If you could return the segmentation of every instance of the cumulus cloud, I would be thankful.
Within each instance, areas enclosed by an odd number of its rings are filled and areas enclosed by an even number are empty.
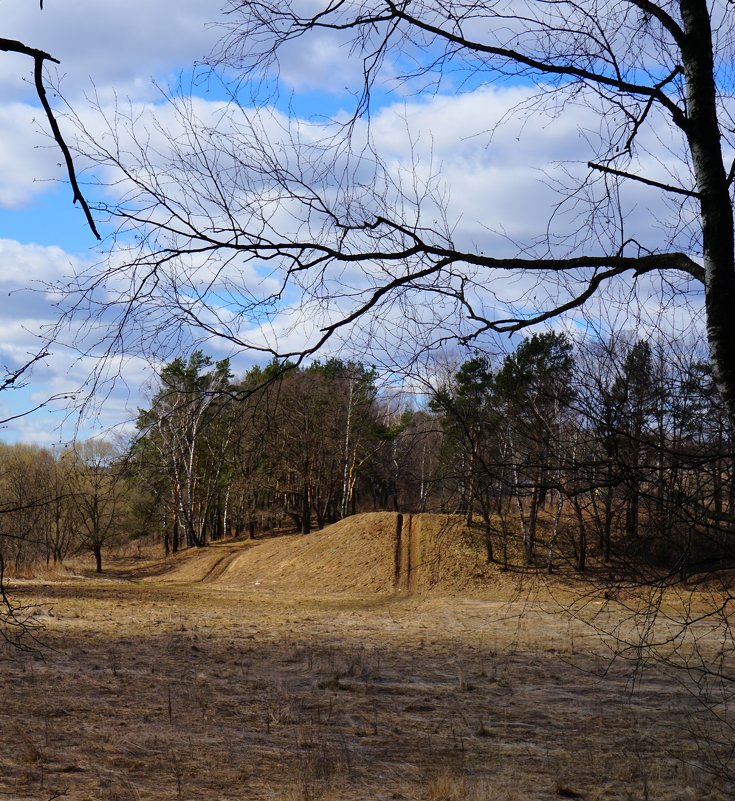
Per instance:
[[[10,292],[33,289],[42,289],[45,283],[61,275],[68,274],[73,267],[79,263],[79,258],[68,253],[58,246],[23,245],[11,239],[0,239],[0,262],[4,266],[0,275],[0,289]]]
[[[41,110],[26,103],[14,102],[0,105],[0,187],[0,207],[15,208],[28,203],[31,199],[55,186],[56,182],[65,178],[58,150],[45,129],[46,120]]]
[[[369,122],[357,124],[352,133],[353,153],[359,153],[368,142],[381,161],[380,171],[389,177],[405,201],[431,201],[426,195],[434,188],[458,236],[466,236],[474,241],[479,232],[501,230],[522,246],[543,231],[561,199],[560,186],[581,184],[591,174],[586,162],[596,156],[603,140],[599,130],[599,114],[582,103],[557,118],[527,111],[534,92],[528,88],[489,87],[454,96],[435,96],[425,102],[401,103],[383,107]],[[247,213],[248,203],[269,179],[252,168],[267,168],[266,158],[326,193],[351,192],[342,181],[345,177],[368,186],[376,171],[369,154],[361,168],[353,157],[348,165],[345,149],[331,149],[328,130],[307,120],[288,119],[277,109],[227,109],[223,103],[195,97],[185,109],[141,103],[131,104],[121,116],[113,105],[101,106],[101,115],[80,113],[88,131],[103,144],[113,141],[104,128],[117,116],[117,147],[133,154],[130,164],[143,163],[150,172],[160,171],[157,180],[170,190],[174,199],[188,198],[204,206],[207,196],[217,197],[204,166],[218,170],[232,207]],[[670,131],[663,121],[653,134],[641,134],[641,154],[631,168],[654,180],[686,182],[686,163],[680,159],[681,144],[674,140],[663,147],[662,136]],[[631,182],[625,189],[624,205],[630,210],[643,203],[654,220],[668,213],[657,191]],[[131,187],[112,170],[104,173],[118,197]],[[190,158],[192,169],[188,171],[180,159]],[[208,163],[204,165],[197,150],[207,154]],[[280,209],[289,204],[279,197]],[[197,129],[198,143],[190,134]]]
[[[168,195],[167,216],[172,208],[180,212],[179,229],[189,220],[221,232],[232,224],[280,242],[298,234],[327,238],[341,234],[311,201],[303,202],[309,184],[326,204],[346,209],[354,222],[369,221],[374,213],[398,215],[405,224],[441,228],[458,246],[499,256],[553,250],[558,240],[563,254],[570,238],[587,253],[606,252],[625,236],[654,251],[663,241],[656,225],[670,213],[657,192],[638,184],[617,188],[623,214],[605,219],[607,186],[599,181],[594,194],[578,196],[566,214],[559,214],[560,186],[579,186],[590,176],[587,159],[594,158],[603,139],[599,116],[591,105],[577,102],[562,116],[545,115],[528,87],[487,87],[463,94],[384,106],[370,121],[352,128],[353,152],[329,148],[328,130],[307,120],[290,119],[276,109],[229,109],[220,102],[197,98],[182,108],[133,103],[121,120],[113,147],[131,156],[131,170]],[[319,286],[305,273],[304,294],[281,295],[262,316],[258,303],[280,290],[278,266],[265,266],[239,256],[219,258],[208,253],[157,270],[157,296],[149,308],[160,342],[179,344],[178,334],[188,317],[175,311],[174,298],[193,303],[204,327],[220,329],[232,341],[295,351],[319,338],[320,330],[366,300],[379,281],[390,279],[401,264],[382,265],[378,259],[342,265]],[[520,314],[570,296],[567,283],[536,274],[489,274],[487,270],[464,268],[465,294],[478,312],[494,318],[504,307]],[[402,319],[435,339],[458,330],[457,315],[434,294],[429,316],[417,309],[421,295],[414,295],[410,317],[405,307],[381,301],[379,318],[395,328]],[[662,149],[666,127],[643,141],[635,167],[660,180],[687,168],[678,160],[677,141]],[[101,117],[85,117],[85,127],[101,140],[116,109],[102,106]],[[128,179],[118,180],[114,168],[104,168],[109,189],[120,198],[137,191]],[[547,242],[547,224],[553,216],[555,226]],[[133,201],[148,206],[146,196],[133,196]],[[371,153],[378,153],[381,164],[371,163]]]
[[[376,151],[396,164],[407,165],[420,174],[437,173],[437,183],[445,187],[450,220],[454,223],[458,240],[504,256],[543,238],[552,219],[550,232],[565,236],[591,223],[581,215],[593,200],[600,201],[613,187],[627,217],[624,234],[655,250],[664,241],[659,223],[671,213],[661,192],[631,181],[618,185],[604,182],[588,166],[609,143],[609,123],[592,101],[570,104],[562,115],[547,114],[543,98],[535,88],[490,86],[459,95],[435,96],[427,100],[384,107],[371,122]],[[683,153],[682,140],[665,119],[654,111],[639,136],[637,152],[629,171],[653,180],[691,187],[691,175]],[[590,194],[574,194],[574,201],[559,209],[565,191],[581,187],[587,180]],[[611,235],[620,220],[610,219]]]
[[[88,91],[91,79],[102,92],[111,86],[121,95],[151,96],[150,78],[174,75],[208,53],[222,33],[210,25],[221,15],[219,7],[208,0],[189,0],[185,3],[163,0],[152,3],[145,0],[76,0],[72,2],[48,1],[40,11],[37,3],[26,0],[2,0],[2,36],[17,39],[31,46],[47,51],[61,62],[60,71],[65,94],[75,98]],[[30,92],[25,81],[33,66],[25,58],[26,68],[24,72],[3,68],[0,79],[0,98],[16,97]],[[11,66],[20,66],[20,60],[16,57]]]
[[[547,113],[529,86],[491,86],[397,102],[385,95],[369,123],[358,122],[352,140],[363,161],[327,146],[326,131],[314,124],[311,112],[292,120],[280,109],[228,111],[220,99],[195,97],[183,115],[162,101],[150,78],[164,83],[213,49],[222,31],[207,26],[219,13],[209,0],[175,3],[171,0],[48,1],[43,12],[30,0],[2,0],[2,34],[50,51],[62,61],[59,84],[85,128],[100,143],[135,153],[133,129],[120,126],[114,143],[108,124],[122,108],[134,129],[146,167],[186,214],[223,221],[218,203],[225,196],[238,223],[246,229],[256,221],[268,235],[325,224],[316,211],[307,224],[297,202],[265,188],[267,175],[247,174],[248,149],[257,133],[263,154],[277,158],[303,180],[315,182],[326,200],[351,203],[355,216],[377,209],[373,177],[382,171],[385,186],[384,207],[422,225],[442,227],[458,246],[500,256],[544,249],[548,221],[553,218],[557,236],[583,242],[588,251],[628,237],[653,250],[664,243],[691,250],[686,208],[670,208],[656,191],[635,183],[617,187],[624,214],[605,220],[605,206],[594,206],[606,188],[602,181],[558,212],[564,188],[589,179],[587,160],[595,158],[609,131],[593,103],[569,103],[563,114]],[[279,292],[279,274],[268,265],[202,258],[185,266],[191,290],[205,287],[211,309],[200,309],[208,324],[230,326],[235,336],[262,345],[298,350],[319,335],[319,329],[368,295],[377,277],[375,264],[346,265],[335,278],[343,300],[329,287],[308,307],[292,294],[289,314],[238,317],[238,307]],[[17,209],[63,176],[59,156],[31,102],[28,59],[7,56],[0,77],[0,206]],[[26,293],[29,282],[48,280],[85,267],[86,260],[63,249],[22,245],[0,228],[1,290],[9,299],[1,328],[4,363],[15,364],[34,348],[34,335],[54,320],[53,299],[42,292]],[[355,345],[366,349],[371,339],[387,353],[456,332],[456,320],[434,295],[430,306],[415,295],[381,305],[374,320],[357,325]],[[360,65],[335,36],[283,52],[282,86],[314,92],[314,113],[334,105],[334,95],[356,81]],[[655,180],[687,186],[689,170],[671,126],[651,112],[632,166]],[[492,316],[502,305],[523,309],[536,302],[536,292],[564,293],[564,286],[540,285],[537,276],[517,276],[511,281],[470,273],[466,289],[479,309]],[[94,363],[60,347],[34,374],[38,395],[64,394],[84,383]],[[107,362],[108,370],[127,379],[105,401],[104,418],[125,417],[146,374],[147,361],[116,358]],[[185,347],[192,343],[183,332],[185,317],[169,315],[169,333],[160,328],[151,340],[141,330],[131,333],[130,348]],[[197,153],[185,125],[196,119],[210,162],[188,173],[173,164],[184,152]],[[105,309],[106,299],[126,294],[125,278],[113,277],[101,289],[97,334],[114,323],[115,308]],[[130,198],[131,185],[109,166],[97,171],[108,199]],[[219,196],[209,180],[209,167],[219,170],[226,190]],[[230,343],[210,339],[207,346],[220,357],[231,353]],[[164,292],[151,319],[162,320],[170,307]],[[350,189],[326,177],[331,158],[335,175],[355,181]],[[302,160],[292,147],[299,142],[317,146]],[[181,274],[158,285],[167,291],[182,287]],[[265,166],[256,149],[249,152],[254,165]],[[381,169],[370,164],[369,153],[380,154]],[[114,253],[111,264],[119,265],[125,254]],[[597,240],[589,234],[593,214]],[[95,91],[98,110],[87,99]]]

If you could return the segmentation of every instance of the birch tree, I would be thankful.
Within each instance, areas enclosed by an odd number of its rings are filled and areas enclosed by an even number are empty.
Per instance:
[[[508,441],[515,496],[527,565],[534,564],[539,511],[550,489],[561,491],[560,472],[564,465],[564,443],[567,438],[560,434],[573,395],[572,380],[573,359],[571,341],[564,335],[551,332],[526,338],[511,355],[506,357],[495,378],[494,385],[497,400],[504,411],[506,435]],[[580,531],[580,551],[577,562],[584,564],[583,532]]]
[[[225,462],[229,458],[231,428],[220,429],[225,417],[219,406],[232,378],[227,359],[216,363],[199,351],[194,351],[187,361],[178,357],[164,367],[159,374],[160,386],[152,401],[150,409],[139,411],[137,424],[141,435],[133,448],[135,456],[149,466],[150,489],[162,499],[166,496],[167,518],[171,526],[171,545],[174,551],[178,550],[181,531],[187,547],[201,546],[206,543],[212,522],[211,515],[217,504],[217,494],[221,488]],[[218,440],[217,434],[222,434],[224,438]]]

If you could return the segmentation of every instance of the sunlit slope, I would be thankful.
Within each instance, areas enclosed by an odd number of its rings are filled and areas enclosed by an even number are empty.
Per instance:
[[[389,513],[375,513],[354,516],[307,535],[294,535],[262,541],[257,547],[242,553],[231,562],[215,583],[222,587],[250,589],[257,587],[263,590],[296,591],[316,595],[337,593],[376,594],[391,592],[394,586],[396,525],[397,515]]]
[[[446,515],[379,513],[369,513],[353,516],[307,536],[293,535],[259,541],[249,546],[214,546],[193,554],[190,550],[180,566],[174,563],[168,573],[158,580],[192,583],[201,582],[224,588],[284,592],[300,592],[306,595],[344,594],[368,595],[398,592],[405,594],[431,591],[454,592],[485,584],[491,572],[485,563],[484,550],[477,531],[468,531],[460,518]]]

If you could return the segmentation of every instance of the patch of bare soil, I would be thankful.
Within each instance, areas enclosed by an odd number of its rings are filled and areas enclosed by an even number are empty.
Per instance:
[[[69,801],[259,800],[314,801],[404,799],[434,801],[576,798],[597,799],[724,799],[729,790],[702,770],[700,707],[682,678],[660,666],[611,659],[610,644],[598,631],[632,631],[630,611],[620,602],[588,597],[575,618],[562,614],[553,593],[504,577],[480,594],[441,594],[429,587],[452,585],[447,571],[429,566],[438,521],[418,521],[421,535],[404,554],[406,531],[398,546],[396,515],[387,515],[359,528],[355,519],[313,536],[209,548],[136,571],[124,563],[116,576],[19,585],[14,593],[45,625],[45,660],[7,648],[0,651],[0,800],[41,801],[61,796]],[[405,571],[423,565],[423,575],[411,586]],[[468,547],[460,538],[448,549]]]

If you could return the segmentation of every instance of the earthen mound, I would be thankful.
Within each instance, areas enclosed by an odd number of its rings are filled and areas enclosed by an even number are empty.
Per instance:
[[[486,583],[490,570],[485,563],[484,550],[477,531],[466,527],[461,518],[447,515],[419,514],[414,515],[382,512],[356,515],[308,535],[293,535],[264,541],[232,558],[212,583],[223,587],[302,592],[307,595],[342,594],[372,595],[397,592],[412,593],[439,590],[445,592],[462,591],[473,585]]]

